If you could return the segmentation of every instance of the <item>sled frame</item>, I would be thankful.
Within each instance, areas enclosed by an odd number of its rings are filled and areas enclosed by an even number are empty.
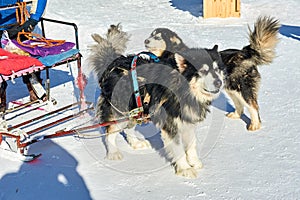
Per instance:
[[[48,129],[62,123],[66,122],[75,118],[83,115],[89,111],[94,109],[92,103],[85,101],[84,90],[84,86],[79,87],[79,101],[69,105],[67,105],[57,109],[35,117],[24,122],[14,125],[10,126],[6,131],[0,130],[0,146],[4,139],[5,138],[11,138],[16,140],[16,144],[17,152],[13,152],[21,156],[23,161],[31,161],[39,157],[41,154],[33,155],[26,155],[26,149],[32,144],[41,141],[41,140],[56,137],[61,137],[66,135],[75,134],[73,133],[69,133],[65,134],[57,133],[46,135],[41,136],[38,138],[30,140],[26,142],[21,141],[21,136],[12,133],[11,131],[18,128],[22,129],[22,126],[30,126],[31,123],[36,122],[41,119],[46,118],[59,112],[67,111],[73,108],[78,108],[79,111],[59,119],[55,121],[50,122],[38,128],[25,132],[26,135],[34,137],[35,134]],[[46,28],[45,23],[47,22],[74,27],[75,48],[78,50],[78,53],[77,53],[60,62],[56,63],[51,66],[41,66],[33,67],[29,70],[25,70],[20,73],[7,76],[1,81],[6,81],[11,80],[12,82],[14,78],[18,78],[36,72],[45,70],[46,73],[45,88],[47,96],[47,101],[43,102],[40,100],[29,102],[23,104],[12,108],[6,109],[4,113],[0,113],[4,119],[6,114],[14,112],[33,105],[37,103],[36,108],[46,105],[49,103],[56,104],[56,100],[50,97],[50,69],[62,65],[67,64],[71,62],[76,62],[77,66],[78,73],[77,82],[84,82],[84,76],[82,72],[81,61],[82,55],[79,53],[78,26],[74,23],[46,18],[41,18],[40,24],[41,24],[42,33],[43,37],[46,37]]]

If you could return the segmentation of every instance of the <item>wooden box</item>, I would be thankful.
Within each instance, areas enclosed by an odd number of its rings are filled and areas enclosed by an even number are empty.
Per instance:
[[[235,17],[240,17],[240,0],[203,0],[203,17],[206,18],[216,17],[220,18]]]

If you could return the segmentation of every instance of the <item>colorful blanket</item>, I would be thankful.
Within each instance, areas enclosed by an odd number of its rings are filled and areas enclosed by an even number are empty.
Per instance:
[[[75,44],[71,42],[65,42],[62,44],[56,46],[48,47],[43,47],[43,43],[42,42],[40,47],[37,43],[39,42],[36,42],[28,40],[24,41],[23,44],[28,45],[30,45],[28,46],[23,46],[19,44],[16,40],[11,40],[15,45],[24,51],[28,52],[30,55],[35,56],[44,57],[49,55],[53,55],[60,54],[67,51],[71,49],[75,46]],[[32,47],[29,46],[31,45],[37,45],[33,47]]]
[[[33,66],[41,66],[43,65],[38,59],[31,57],[14,54],[0,48],[0,74],[3,75],[10,75],[18,71],[29,68]]]

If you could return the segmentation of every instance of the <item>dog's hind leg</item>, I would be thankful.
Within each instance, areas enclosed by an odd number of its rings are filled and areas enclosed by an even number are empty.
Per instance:
[[[259,114],[259,108],[258,104],[256,100],[252,100],[249,105],[248,108],[250,114],[251,120],[251,122],[248,128],[249,131],[253,131],[257,130],[261,128],[261,122]]]
[[[106,139],[107,153],[106,158],[110,160],[120,160],[124,157],[123,156],[119,150],[117,146],[116,141],[117,134],[119,134],[120,129],[116,125],[112,125],[107,127],[107,134]]]
[[[134,128],[130,128],[132,129],[127,129],[123,132],[125,132],[127,141],[130,146],[134,149],[147,149],[151,148],[151,145],[148,140],[147,140],[143,138],[138,138],[136,134],[136,132]]]
[[[175,171],[176,175],[185,177],[190,178],[196,178],[197,176],[197,171],[192,167],[190,165],[187,161],[187,159],[183,144],[182,143],[181,137],[178,133],[173,137],[171,137],[167,131],[162,129],[161,131],[162,137],[166,151],[171,158],[173,163],[175,167]]]
[[[244,111],[244,104],[245,104],[243,99],[240,93],[236,91],[226,90],[228,95],[229,95],[233,102],[235,107],[235,111],[233,112],[228,112],[226,116],[233,119],[240,119],[241,116]]]

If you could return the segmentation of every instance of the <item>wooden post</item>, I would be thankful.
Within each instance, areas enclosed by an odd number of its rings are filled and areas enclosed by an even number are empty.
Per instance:
[[[220,17],[218,18],[235,17],[240,17],[240,0],[203,0],[203,18]]]

